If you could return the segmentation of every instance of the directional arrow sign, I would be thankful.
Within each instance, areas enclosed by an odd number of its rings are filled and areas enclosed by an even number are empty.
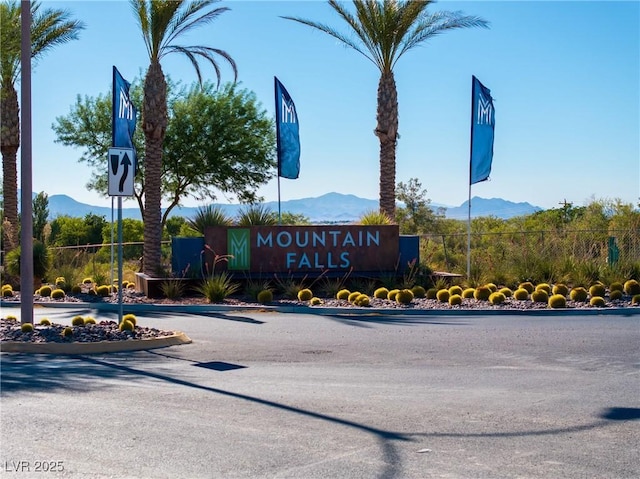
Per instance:
[[[135,172],[132,166],[135,153],[133,149],[125,148],[110,148],[108,154],[109,158],[108,179],[108,194],[111,196],[122,196],[127,197],[134,196],[134,180]]]

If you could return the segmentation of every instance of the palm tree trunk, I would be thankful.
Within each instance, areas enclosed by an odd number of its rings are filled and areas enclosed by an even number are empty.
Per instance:
[[[395,219],[395,193],[396,171],[396,150],[398,126],[398,110],[397,93],[393,71],[383,72],[379,81],[377,103],[377,126],[374,132],[379,139],[380,145],[380,197],[379,204],[381,212],[389,216],[392,220]]]
[[[161,186],[162,164],[162,147],[167,125],[167,86],[161,66],[158,61],[153,61],[150,66],[145,79],[143,113],[142,123],[145,136],[145,197],[144,222],[143,272],[149,276],[159,275],[161,271],[161,240],[162,236],[161,217]]]
[[[19,108],[16,89],[8,82],[4,82],[0,102],[1,118],[0,149],[2,154],[3,170],[3,186],[4,220],[10,222],[10,227],[2,229],[5,234],[4,243],[5,253],[14,248],[18,245],[17,237],[18,231],[18,194],[17,165],[17,151],[20,145],[20,135]]]

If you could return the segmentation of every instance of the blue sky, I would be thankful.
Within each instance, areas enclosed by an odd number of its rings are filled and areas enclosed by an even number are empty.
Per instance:
[[[492,93],[497,111],[492,179],[472,186],[472,196],[497,197],[554,209],[565,200],[579,207],[595,199],[616,199],[636,204],[640,195],[640,2],[555,2],[440,1],[429,8],[461,11],[483,17],[491,23],[491,28],[450,31],[403,55],[395,70],[399,104],[399,140],[397,150],[397,182],[417,178],[433,203],[456,206],[468,199],[471,76],[475,75]],[[374,135],[378,70],[371,62],[322,33],[279,17],[285,15],[303,17],[341,27],[341,21],[324,1],[228,1],[220,3],[231,8],[213,23],[193,32],[185,44],[205,44],[226,50],[237,62],[241,85],[255,92],[267,111],[273,115],[273,75],[281,80],[296,103],[300,123],[301,171],[298,180],[280,179],[281,200],[315,197],[333,191],[373,199],[378,199],[378,140]],[[128,1],[43,1],[44,6],[67,9],[87,25],[79,40],[57,47],[35,64],[32,78],[33,130],[33,191],[68,195],[87,204],[109,206],[111,201],[85,189],[91,170],[77,161],[81,151],[57,144],[51,126],[57,116],[68,114],[78,95],[98,96],[109,91],[113,64],[129,80],[142,76],[149,63],[145,47]],[[175,55],[163,59],[163,70],[174,79],[190,85],[197,78],[187,58]],[[268,202],[279,197],[275,179],[258,191]],[[223,66],[223,80],[232,80],[231,70]],[[185,206],[200,205],[194,200],[186,200]],[[213,71],[204,66],[205,72],[213,77]]]

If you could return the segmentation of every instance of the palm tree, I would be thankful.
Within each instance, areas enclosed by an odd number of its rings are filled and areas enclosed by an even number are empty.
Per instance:
[[[391,218],[395,218],[395,192],[396,146],[398,135],[398,111],[397,92],[393,69],[400,57],[408,51],[441,33],[454,29],[472,27],[488,27],[488,22],[476,16],[468,16],[458,12],[441,11],[428,14],[427,8],[433,0],[416,0],[402,1],[354,0],[355,16],[349,12],[343,4],[333,0],[329,0],[329,4],[348,25],[353,36],[341,33],[327,25],[296,17],[282,17],[317,29],[335,38],[348,47],[358,52],[374,63],[381,73],[377,94],[377,123],[374,133],[380,141],[380,198],[379,202],[380,210]]]
[[[162,234],[161,211],[161,192],[162,148],[167,126],[167,85],[160,61],[166,55],[172,53],[184,54],[191,62],[197,74],[198,80],[202,85],[202,77],[198,60],[206,60],[213,66],[219,85],[221,74],[216,58],[221,57],[230,64],[237,80],[237,69],[234,60],[223,50],[205,46],[183,46],[175,43],[180,36],[201,25],[208,24],[229,8],[225,7],[209,8],[220,0],[131,0],[135,17],[139,24],[149,57],[150,63],[144,82],[144,95],[142,113],[142,126],[145,137],[145,186],[143,272],[149,275],[157,274],[161,268],[161,238]]]
[[[18,210],[17,179],[17,151],[20,145],[20,124],[18,98],[15,85],[20,73],[21,47],[21,6],[14,1],[0,3],[0,109],[1,113],[0,134],[0,147],[3,165],[4,218],[11,224],[6,232],[12,232],[12,238],[5,238],[5,245],[9,247],[17,245]],[[53,47],[78,38],[80,30],[84,29],[84,23],[70,19],[70,13],[64,10],[46,9],[41,11],[39,2],[31,2],[31,9],[31,57],[36,60]]]

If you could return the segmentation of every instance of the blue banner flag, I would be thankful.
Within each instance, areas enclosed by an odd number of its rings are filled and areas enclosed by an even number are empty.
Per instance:
[[[121,75],[115,66],[113,66],[112,127],[112,146],[117,147],[134,149],[133,141],[133,137],[136,127],[137,111],[130,98],[129,93],[130,84]]]
[[[300,152],[299,129],[298,119],[296,109],[293,101],[285,88],[275,76],[275,102],[276,114],[277,148],[278,176],[290,179],[295,179],[299,177],[300,163]]]
[[[493,152],[495,119],[495,112],[491,95],[490,90],[483,85],[474,75],[472,78],[472,110],[471,133],[470,178],[470,185],[487,180],[489,177],[491,170]]]

